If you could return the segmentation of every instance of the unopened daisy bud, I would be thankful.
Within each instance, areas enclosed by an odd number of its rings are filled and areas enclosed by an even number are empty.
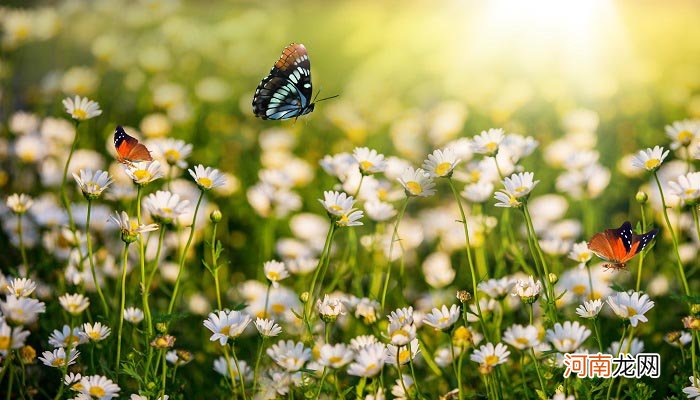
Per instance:
[[[19,354],[23,364],[29,364],[33,363],[36,358],[36,351],[33,347],[29,345],[26,345],[19,349]]]
[[[683,324],[686,329],[695,330],[696,330],[700,329],[700,319],[697,318],[692,316],[687,316],[683,318]]]
[[[459,290],[456,295],[457,299],[462,303],[466,303],[470,301],[471,299],[471,294],[466,290]]]
[[[674,331],[667,333],[664,338],[665,341],[669,343],[674,343],[680,340],[682,333],[683,332],[677,331]]]
[[[549,281],[551,284],[555,284],[557,283],[559,279],[557,275],[553,273],[550,273],[548,276]]]
[[[338,316],[344,314],[342,303],[339,298],[335,298],[325,295],[322,301],[320,298],[317,302],[316,306],[322,320],[327,323],[334,322]]]
[[[648,200],[648,195],[643,191],[638,191],[635,197],[636,201],[640,204],[646,204],[646,203]]]
[[[301,293],[299,297],[300,301],[305,304],[306,303],[310,300],[309,299],[310,295],[308,291],[304,291],[306,292]]]
[[[523,302],[527,304],[532,304],[537,300],[542,289],[542,285],[539,280],[535,281],[533,277],[530,276],[526,279],[518,280],[516,284],[513,289],[512,295],[520,297]]]
[[[452,337],[453,345],[463,349],[471,344],[472,334],[468,328],[464,326],[461,326],[454,330]]]
[[[222,214],[220,210],[215,210],[210,214],[210,218],[211,222],[216,223],[220,222],[222,219]]]
[[[696,317],[700,317],[700,304],[692,304],[690,309],[691,315],[692,315]]]
[[[166,333],[167,331],[167,324],[161,322],[156,324],[156,330],[160,333]]]

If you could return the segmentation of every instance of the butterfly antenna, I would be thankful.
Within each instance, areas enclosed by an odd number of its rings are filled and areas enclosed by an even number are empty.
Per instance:
[[[320,99],[320,100],[314,102],[318,102],[316,103],[323,101],[339,97],[341,95],[337,94],[339,95],[336,95]]]
[[[322,87],[320,87],[316,94],[313,98],[311,103],[315,103],[316,101],[316,100],[320,94]]]

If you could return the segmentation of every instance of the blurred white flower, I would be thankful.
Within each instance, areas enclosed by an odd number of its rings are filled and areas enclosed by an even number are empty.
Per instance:
[[[221,186],[225,185],[225,179],[222,173],[217,169],[209,167],[205,167],[200,164],[191,169],[188,170],[190,174],[197,184],[201,190],[209,190]]]
[[[84,121],[93,118],[102,114],[102,111],[98,103],[87,98],[78,96],[72,98],[68,97],[63,100],[63,104],[67,113],[71,115],[72,118],[78,121]]]
[[[568,353],[575,352],[591,334],[591,331],[577,322],[565,321],[563,325],[560,323],[556,323],[553,328],[546,331],[546,339],[561,353]]]
[[[0,310],[6,320],[14,324],[23,325],[28,325],[34,323],[37,319],[39,313],[44,313],[46,310],[44,303],[32,298],[22,297],[17,297],[13,295],[7,295],[4,301],[0,301]]]
[[[274,320],[270,319],[257,318],[254,322],[254,324],[260,335],[265,338],[274,337],[279,335],[282,331],[282,329]]]
[[[398,213],[395,209],[391,204],[383,202],[379,200],[374,200],[366,203],[365,206],[365,211],[370,219],[377,222],[383,222],[388,220],[394,217]]]
[[[376,150],[365,147],[359,147],[354,149],[353,154],[354,159],[358,163],[361,173],[365,175],[369,175],[382,172],[386,169],[386,162],[384,159],[384,155],[378,153]]]
[[[690,145],[700,134],[700,121],[696,120],[683,120],[674,122],[670,125],[665,126],[666,135],[672,140],[671,149],[677,149],[680,147]]]
[[[138,308],[133,307],[129,307],[124,310],[124,316],[123,314],[124,320],[125,320],[133,324],[137,324],[141,322],[144,318],[144,315],[143,311]]]
[[[598,299],[594,300],[585,301],[583,304],[576,308],[576,313],[582,318],[590,319],[591,318],[596,318],[601,310],[603,306],[602,300]]]
[[[507,329],[503,334],[503,341],[520,350],[528,349],[536,346],[540,343],[539,339],[538,328],[532,325],[524,326],[518,324],[514,324]]]
[[[144,206],[149,212],[154,221],[165,224],[170,224],[177,220],[182,215],[189,212],[189,200],[181,200],[181,197],[168,191],[158,191],[149,195],[144,200]]]
[[[591,259],[593,254],[588,247],[588,243],[585,241],[584,241],[573,244],[572,250],[569,252],[568,257],[573,260],[581,264],[587,264]]]
[[[490,199],[494,189],[494,185],[492,183],[483,181],[480,181],[466,185],[461,193],[462,196],[469,201],[475,203],[483,203]]]
[[[31,208],[34,203],[31,197],[25,194],[16,194],[16,193],[9,196],[6,201],[7,206],[16,214],[23,214],[27,212]]]
[[[474,136],[472,140],[472,148],[475,153],[482,154],[489,156],[493,156],[497,154],[499,150],[499,147],[505,136],[503,129],[490,129],[487,131],[483,131],[479,134]]]
[[[31,295],[35,290],[37,285],[33,280],[26,278],[12,278],[6,288],[6,292],[11,295],[18,297],[27,297]]]
[[[282,340],[267,349],[267,353],[277,365],[290,372],[295,372],[301,369],[304,365],[311,357],[311,349],[304,347],[303,343],[290,340],[286,341]]]
[[[58,298],[59,302],[65,311],[72,315],[78,315],[82,313],[90,304],[90,300],[85,296],[79,293],[74,294],[64,294]]]
[[[682,200],[683,204],[696,204],[700,198],[700,172],[692,172],[685,175],[678,176],[677,181],[668,181],[669,192]]]
[[[279,281],[280,281],[290,276],[284,264],[284,263],[275,260],[264,262],[263,268],[265,276],[275,288],[279,286]]]
[[[378,374],[383,368],[386,358],[387,350],[383,343],[374,343],[361,348],[355,358],[355,361],[349,365],[347,372],[349,375],[363,377],[372,377]]]
[[[353,360],[355,355],[349,347],[342,343],[333,345],[325,344],[320,348],[318,360],[320,365],[327,367],[336,369],[341,368]]]
[[[448,309],[446,305],[443,305],[442,308],[433,308],[431,312],[424,317],[423,324],[433,327],[436,330],[444,330],[451,327],[460,317],[461,306],[453,305]]]
[[[156,147],[157,151],[166,161],[169,165],[173,166],[173,165],[183,169],[187,167],[186,159],[190,156],[193,148],[193,145],[180,140],[170,138],[166,138],[158,142]]]

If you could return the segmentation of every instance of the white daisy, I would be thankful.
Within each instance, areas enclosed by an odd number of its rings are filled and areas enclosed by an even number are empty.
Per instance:
[[[470,358],[473,361],[478,363],[483,367],[490,370],[493,367],[507,362],[510,354],[506,345],[499,343],[495,346],[491,343],[487,343],[487,344],[480,346],[480,348],[474,351]]]
[[[471,202],[476,203],[481,203],[485,202],[490,198],[495,186],[491,183],[486,181],[477,181],[477,182],[466,185],[463,190],[460,194],[466,199]]]
[[[44,351],[39,359],[45,365],[51,367],[58,368],[62,368],[67,365],[71,365],[75,363],[76,360],[79,355],[79,351],[74,348],[70,349],[70,357],[66,357],[66,353],[64,348],[59,348],[52,351]]]
[[[498,191],[494,193],[494,197],[497,201],[495,204],[496,207],[513,208],[517,208],[522,206],[522,202],[519,201],[518,198],[503,191]]]
[[[521,198],[526,197],[539,182],[540,181],[534,181],[534,173],[530,172],[523,173],[515,173],[508,177],[504,178],[503,183],[506,193],[516,198]]]
[[[37,286],[33,280],[26,278],[13,278],[9,283],[6,288],[7,293],[13,295],[17,297],[27,297],[31,295],[35,290]]]
[[[338,297],[332,297],[326,294],[323,299],[317,300],[316,308],[319,313],[324,320],[327,321],[335,320],[339,315],[344,315],[342,300]]]
[[[358,352],[362,349],[373,344],[378,343],[378,339],[372,335],[361,335],[351,339],[350,344],[351,348],[355,351]]]
[[[522,301],[527,303],[531,303],[535,301],[538,297],[542,289],[542,285],[539,280],[535,281],[533,277],[531,275],[526,279],[522,279],[518,280],[513,288],[512,295],[520,297]]]
[[[0,309],[5,319],[13,324],[22,325],[28,325],[36,322],[39,313],[44,313],[46,310],[45,304],[36,299],[24,297],[17,297],[13,295],[7,295],[4,301],[0,301]]]
[[[361,226],[364,224],[359,221],[364,215],[363,211],[354,209],[352,209],[347,212],[343,213],[335,222],[337,226],[344,227],[357,226]]]
[[[563,325],[560,323],[556,323],[553,328],[546,331],[546,339],[561,353],[568,353],[575,352],[591,334],[591,331],[576,321],[565,321]]]
[[[11,349],[18,349],[24,346],[26,338],[29,336],[30,332],[21,328],[23,327],[10,327],[4,319],[0,318],[0,355],[6,356]]]
[[[677,181],[668,181],[669,192],[674,195],[680,198],[683,203],[691,205],[697,204],[698,200],[700,200],[700,172],[692,172],[685,175],[678,176]]]
[[[407,195],[412,196],[428,197],[436,193],[435,185],[429,174],[422,169],[415,169],[412,167],[407,167],[398,179],[399,183],[403,186]]]
[[[73,173],[73,176],[85,198],[89,200],[93,200],[99,197],[103,192],[106,189],[111,185],[113,181],[108,172],[100,170],[94,172],[89,169],[80,169],[79,174]]]
[[[436,330],[444,330],[451,327],[459,318],[461,309],[458,305],[453,305],[448,309],[446,305],[443,305],[441,309],[435,308],[428,314],[424,317],[423,322],[426,325],[432,326]]]
[[[193,145],[177,139],[168,138],[159,141],[156,147],[158,152],[166,161],[170,165],[176,166],[183,169],[187,167],[186,159],[190,156],[193,148]]]
[[[251,321],[251,317],[247,314],[237,311],[220,310],[215,313],[210,313],[208,317],[202,324],[213,333],[210,337],[210,341],[218,341],[222,345],[226,344],[229,338],[234,339],[238,338]]]
[[[137,221],[130,219],[126,212],[122,211],[120,215],[117,211],[114,215],[110,215],[110,219],[116,224],[117,224],[121,232],[121,236],[122,240],[129,243],[133,242],[142,234],[148,232],[158,230],[158,225],[154,224],[144,225],[138,225]]]
[[[279,287],[279,281],[280,281],[288,277],[289,275],[284,263],[278,261],[272,260],[264,263],[263,267],[265,276],[271,283],[275,288]]]
[[[700,398],[700,377],[696,380],[693,375],[689,377],[689,378],[691,386],[686,387],[682,389],[683,393],[685,393],[688,398],[691,399],[695,399]]]
[[[472,142],[472,148],[475,153],[482,154],[489,156],[493,156],[497,154],[500,145],[504,138],[504,129],[490,129],[487,131],[483,131],[479,134],[473,137]]]
[[[536,346],[540,343],[538,335],[538,329],[533,325],[523,326],[518,324],[514,324],[505,331],[503,335],[503,341],[520,350],[528,349]]]
[[[16,194],[16,193],[9,196],[6,201],[6,205],[16,214],[22,214],[26,213],[29,208],[33,205],[33,201],[31,197],[25,194]]]
[[[72,118],[78,121],[84,121],[93,118],[102,114],[102,111],[98,103],[85,97],[76,96],[73,98],[65,98],[62,102],[67,113],[71,115]]]
[[[354,149],[353,156],[359,167],[361,173],[365,175],[370,175],[376,173],[383,172],[386,168],[386,162],[384,159],[384,155],[378,153],[376,150],[365,147],[359,147]]]
[[[386,350],[386,358],[385,363],[392,365],[397,365],[397,362],[403,365],[414,359],[420,351],[419,342],[417,338],[412,340],[406,345],[399,346],[391,344],[387,345]]]
[[[74,294],[65,294],[59,297],[58,299],[62,307],[69,313],[73,315],[78,315],[82,313],[90,304],[90,300],[85,296],[79,293]]]
[[[265,338],[278,336],[282,331],[282,329],[274,320],[270,319],[257,318],[254,322],[254,324],[260,335]]]
[[[201,190],[208,190],[225,185],[225,176],[217,169],[209,167],[205,167],[200,164],[191,169],[188,170],[190,174],[197,184]]]
[[[622,346],[619,341],[615,341],[611,343],[606,352],[615,356],[621,353],[630,354],[634,356],[644,351],[644,342],[637,338],[633,338],[631,342],[630,342],[627,337],[622,340]]]
[[[429,154],[427,158],[423,163],[422,168],[432,177],[451,177],[455,167],[459,164],[460,160],[455,155],[454,151],[449,148],[442,150],[436,150],[431,154]]]
[[[660,146],[656,146],[652,149],[648,148],[644,150],[640,150],[634,157],[632,161],[632,165],[638,168],[644,169],[648,171],[656,171],[661,165],[669,153],[669,151]]]
[[[364,208],[367,215],[371,220],[378,222],[383,222],[389,220],[394,217],[398,213],[395,209],[391,204],[377,200],[373,200],[365,203]]]
[[[349,375],[363,377],[374,377],[381,371],[385,363],[387,351],[383,343],[374,343],[361,348],[355,358],[355,361],[349,365],[347,372]]]
[[[152,218],[157,222],[165,224],[170,224],[177,220],[180,216],[189,212],[189,201],[183,199],[177,194],[172,193],[168,191],[160,191],[160,190],[149,195],[144,199],[144,206],[149,212]]]
[[[666,134],[672,141],[671,148],[675,150],[680,147],[690,145],[694,139],[700,136],[700,123],[696,120],[680,120],[682,121],[677,121],[672,124],[665,127]]]
[[[267,349],[267,353],[273,360],[279,366],[290,372],[295,372],[301,369],[304,365],[311,357],[311,349],[304,347],[303,343],[290,340],[286,341],[282,340]]]
[[[101,375],[92,375],[94,376],[84,377],[80,380],[80,385],[81,387],[80,392],[100,400],[108,400],[117,397],[120,391],[120,387],[111,380]]]
[[[585,241],[584,241],[573,244],[572,250],[569,252],[568,257],[573,260],[578,262],[581,264],[585,264],[591,260],[593,254],[588,247],[588,243]]]
[[[64,325],[61,330],[55,329],[49,337],[49,344],[55,348],[62,347],[66,348],[71,347],[75,347],[88,341],[88,337],[84,335],[84,333],[81,327],[74,327],[72,330],[68,325]]]
[[[324,191],[324,199],[319,201],[324,207],[329,214],[338,217],[352,210],[355,200],[353,196],[348,196],[346,193],[334,191]]]
[[[160,162],[156,160],[150,161],[134,162],[124,166],[126,174],[138,185],[144,185],[162,177],[163,173],[160,167]]]
[[[603,302],[599,299],[594,300],[590,300],[585,302],[581,305],[576,308],[576,313],[582,318],[590,319],[591,318],[596,318],[603,307]]]
[[[138,308],[133,307],[129,307],[124,310],[124,320],[125,320],[133,324],[137,324],[141,322],[144,318],[144,314],[142,310]]]
[[[654,307],[654,302],[650,300],[648,295],[637,292],[628,293],[626,292],[618,292],[608,297],[607,302],[613,310],[620,318],[629,320],[630,324],[635,328],[639,322],[647,322],[648,320],[644,314],[652,308]]]
[[[479,283],[477,288],[486,294],[490,297],[496,299],[503,299],[512,289],[516,282],[513,278],[507,276],[500,279],[490,279],[487,281]]]
[[[87,323],[83,324],[83,334],[90,340],[94,342],[102,341],[109,336],[111,332],[110,328],[99,322],[93,324]]]
[[[335,345],[325,344],[320,347],[318,361],[321,366],[337,369],[346,365],[354,359],[354,354],[350,348],[346,345],[341,343]]]

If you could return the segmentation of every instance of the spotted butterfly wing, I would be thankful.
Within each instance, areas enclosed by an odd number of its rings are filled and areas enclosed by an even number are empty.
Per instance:
[[[292,43],[285,48],[280,58],[273,66],[269,74],[261,81],[256,90],[252,103],[254,114],[258,117],[265,120],[281,120],[293,118],[313,112],[314,106],[312,99],[312,87],[310,69],[310,61],[306,49],[303,44]]]
[[[152,161],[152,157],[149,150],[135,138],[127,134],[121,126],[117,126],[114,135],[114,143],[117,153],[119,162],[127,164],[134,162],[145,161]]]
[[[618,269],[625,268],[626,263],[637,254],[643,250],[648,244],[652,242],[659,230],[655,229],[641,235],[633,234],[631,223],[626,222],[616,229],[608,229],[593,236],[588,244],[589,249],[599,257],[610,263],[608,267]]]

